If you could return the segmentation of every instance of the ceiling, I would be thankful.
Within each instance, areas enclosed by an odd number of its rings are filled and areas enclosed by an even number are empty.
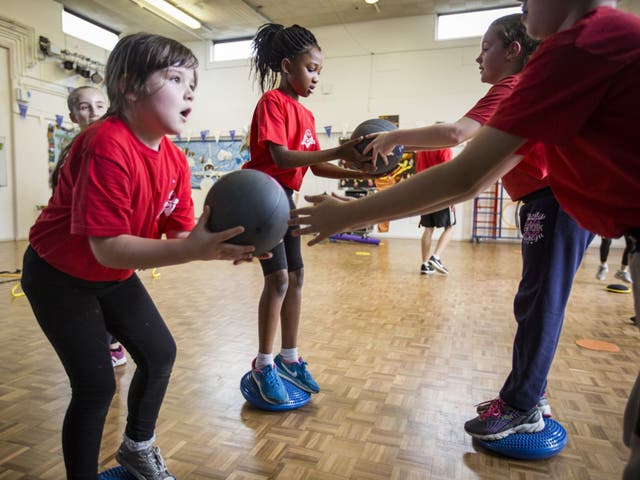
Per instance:
[[[200,21],[204,26],[197,30],[192,30],[156,13],[142,0],[56,0],[66,8],[86,18],[122,33],[132,33],[141,31],[157,33],[184,42],[192,41],[197,39],[220,40],[253,36],[257,28],[265,22],[274,22],[288,26],[296,23],[309,28],[326,25],[378,20],[391,18],[516,5],[516,0],[379,0],[378,5],[367,5],[364,0],[168,0],[173,4]]]

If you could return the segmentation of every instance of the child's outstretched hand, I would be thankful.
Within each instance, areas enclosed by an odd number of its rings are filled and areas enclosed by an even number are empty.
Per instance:
[[[210,215],[210,206],[205,206],[196,227],[192,230],[186,240],[189,246],[193,251],[196,258],[202,260],[232,260],[234,264],[252,261],[255,248],[254,246],[235,245],[226,241],[240,234],[244,231],[244,227],[240,226],[235,227],[215,233],[209,231],[206,225]],[[270,258],[271,254],[269,253],[257,257],[263,259]]]
[[[337,150],[337,157],[345,161],[353,168],[364,172],[368,172],[374,170],[374,167],[371,161],[371,158],[367,157],[358,151],[355,147],[358,144],[363,140],[363,137],[357,137],[339,146]]]
[[[297,236],[309,233],[316,235],[308,244],[310,246],[314,245],[333,234],[342,232],[346,230],[350,227],[349,223],[346,217],[342,212],[341,207],[350,203],[343,200],[330,197],[327,195],[317,195],[313,196],[305,196],[305,200],[314,204],[314,206],[301,208],[292,210],[289,225],[294,226],[299,225],[300,229],[293,230],[292,234]]]
[[[366,135],[365,139],[372,139],[370,143],[365,148],[363,151],[363,155],[379,160],[378,154],[382,158],[385,164],[388,164],[387,157],[388,155],[392,154],[394,149],[398,144],[395,140],[393,135],[394,131],[389,132],[383,132]],[[375,168],[375,162],[372,163]]]

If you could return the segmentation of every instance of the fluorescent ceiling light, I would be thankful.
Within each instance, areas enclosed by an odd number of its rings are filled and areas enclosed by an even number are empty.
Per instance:
[[[477,37],[482,37],[487,30],[490,24],[496,19],[506,15],[517,13],[522,13],[522,6],[511,7],[485,10],[480,10],[449,14],[438,14],[437,21],[436,40],[448,40],[460,38]]]
[[[374,4],[378,3],[378,0],[365,0],[365,3],[370,4]]]
[[[144,0],[145,3],[150,5],[154,7],[187,26],[192,29],[197,29],[201,28],[201,23],[197,20],[164,0]]]
[[[63,10],[62,15],[62,27],[64,33],[100,47],[111,52],[118,40],[118,35],[95,24]]]

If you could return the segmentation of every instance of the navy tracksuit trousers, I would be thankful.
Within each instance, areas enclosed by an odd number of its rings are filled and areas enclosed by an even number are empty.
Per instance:
[[[520,215],[520,227],[522,234],[522,251],[523,267],[522,276],[514,302],[514,314],[518,324],[513,350],[512,369],[500,393],[500,397],[510,406],[523,410],[534,408],[546,388],[547,378],[561,333],[565,309],[570,293],[574,277],[586,250],[594,235],[580,227],[559,205],[550,188],[545,188],[524,197]]]

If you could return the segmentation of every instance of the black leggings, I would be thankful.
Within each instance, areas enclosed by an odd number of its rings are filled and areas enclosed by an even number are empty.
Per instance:
[[[126,280],[117,282],[91,282],[67,275],[49,265],[30,246],[23,257],[22,287],[30,302],[37,320],[59,357],[70,380],[71,400],[65,416],[62,433],[62,442],[67,478],[76,480],[97,479],[98,458],[104,423],[116,386],[107,341],[107,331],[112,332],[130,353],[137,366],[128,391],[128,414],[125,434],[134,441],[150,440],[153,436],[158,415],[168,384],[176,353],[176,345],[168,329],[143,285],[135,274]]]
[[[601,241],[600,250],[600,259],[601,263],[606,263],[608,258],[610,247],[612,243],[612,239],[602,237]],[[625,242],[625,247],[623,253],[621,264],[623,266],[628,266],[628,259],[629,253],[631,246],[631,239],[626,235],[624,236]]]
[[[282,241],[271,250],[272,256],[269,260],[259,260],[265,277],[279,270],[286,270],[290,272],[301,270],[304,266],[301,251],[301,240],[299,236],[293,236],[292,233],[299,226],[293,226],[288,228]],[[294,191],[286,187],[283,187],[287,195],[290,207],[290,209],[295,209],[295,204],[292,197]]]

